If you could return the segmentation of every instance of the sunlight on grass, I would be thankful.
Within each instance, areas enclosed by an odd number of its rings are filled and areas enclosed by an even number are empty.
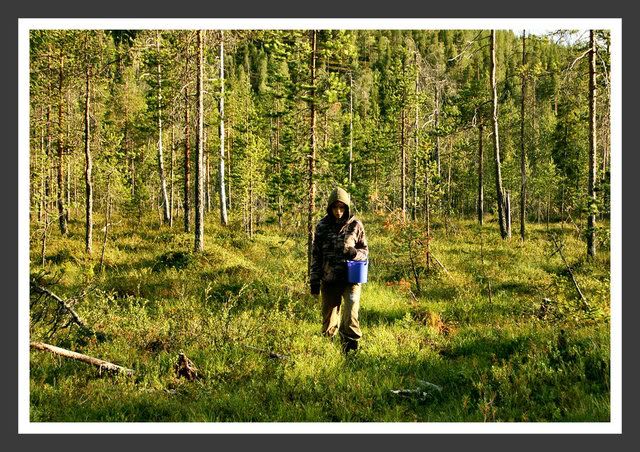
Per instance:
[[[106,249],[104,270],[96,266],[100,258],[84,256],[81,233],[50,241],[46,268],[55,293],[70,299],[87,289],[74,307],[84,320],[105,338],[85,337],[74,327],[63,328],[50,337],[45,324],[34,324],[33,337],[135,369],[135,379],[98,376],[94,368],[39,352],[31,352],[31,421],[201,421],[330,421],[601,421],[609,419],[608,253],[602,253],[594,263],[583,260],[584,244],[570,234],[565,235],[566,255],[592,308],[583,311],[561,261],[554,253],[541,226],[531,225],[529,241],[501,241],[494,227],[484,227],[480,246],[478,225],[471,221],[460,221],[447,233],[436,229],[431,251],[446,269],[433,263],[429,269],[421,257],[413,270],[401,238],[384,232],[380,218],[365,216],[371,248],[370,282],[363,286],[360,319],[364,336],[357,354],[345,357],[339,340],[330,341],[320,335],[320,304],[306,288],[306,236],[287,234],[272,225],[258,230],[252,242],[239,230],[208,223],[204,254],[192,254],[192,235],[164,228],[154,233],[126,233],[125,226],[116,227]],[[176,378],[174,367],[179,352],[185,353],[197,366],[203,378],[192,383]],[[441,390],[416,397],[401,397],[390,391],[419,389],[426,381]],[[37,272],[38,249],[32,249],[32,271]]]

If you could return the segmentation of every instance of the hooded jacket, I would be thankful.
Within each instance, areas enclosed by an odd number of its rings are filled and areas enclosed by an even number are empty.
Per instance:
[[[322,280],[327,283],[347,282],[347,269],[346,265],[348,249],[353,246],[356,250],[356,256],[350,259],[364,261],[368,259],[368,247],[363,223],[350,213],[350,195],[341,188],[335,188],[329,196],[326,210],[328,214],[322,218],[316,226],[313,243],[310,278],[310,284],[312,288],[318,288]],[[330,208],[336,201],[340,201],[346,205],[345,212],[341,220],[336,220]]]

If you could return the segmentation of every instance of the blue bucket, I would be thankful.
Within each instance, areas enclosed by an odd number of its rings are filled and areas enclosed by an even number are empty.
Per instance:
[[[367,283],[368,261],[355,261],[347,260],[347,278],[349,283]]]

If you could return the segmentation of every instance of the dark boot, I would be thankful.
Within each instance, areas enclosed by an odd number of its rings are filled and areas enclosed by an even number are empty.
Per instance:
[[[347,354],[351,351],[355,352],[358,348],[358,341],[347,339],[344,344],[343,346],[344,350],[344,353]]]

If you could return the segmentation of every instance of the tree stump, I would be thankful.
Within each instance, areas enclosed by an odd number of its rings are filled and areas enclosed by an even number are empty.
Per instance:
[[[201,377],[199,371],[190,359],[188,359],[184,353],[179,353],[178,360],[175,366],[176,373],[178,378],[184,377],[189,381],[193,381]]]

